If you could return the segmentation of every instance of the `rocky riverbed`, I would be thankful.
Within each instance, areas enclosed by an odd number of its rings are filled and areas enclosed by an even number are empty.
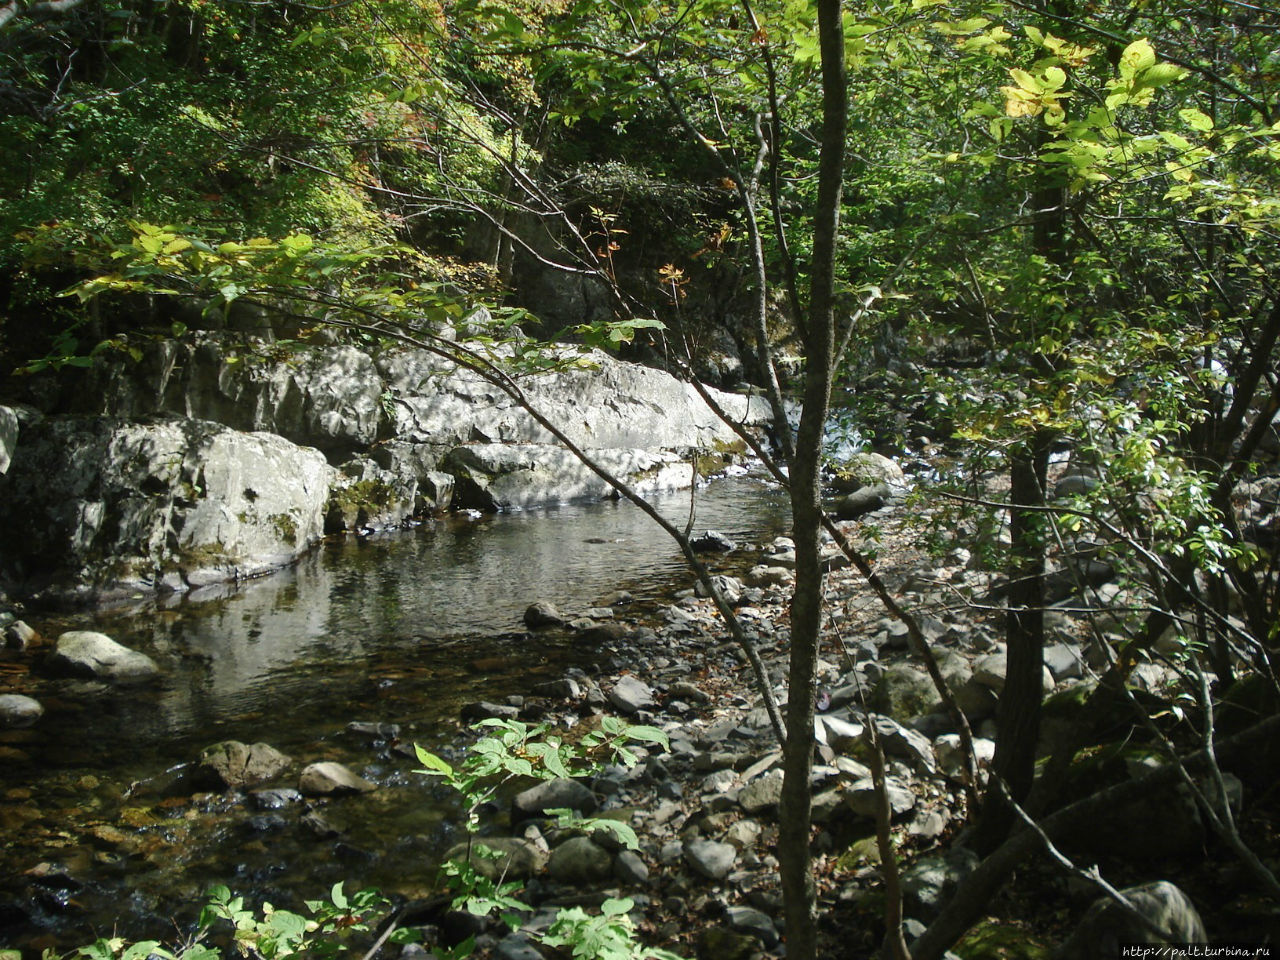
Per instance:
[[[578,789],[571,803],[526,796],[488,811],[484,832],[517,856],[528,878],[524,898],[536,907],[525,927],[540,929],[557,907],[629,895],[644,939],[711,959],[783,954],[775,842],[781,756],[741,652],[726,636],[709,600],[690,587],[662,597],[619,592],[568,608],[558,596],[532,597],[527,630],[482,651],[456,648],[423,670],[437,681],[447,661],[491,678],[483,699],[448,706],[455,732],[424,744],[455,761],[464,754],[474,720],[494,716],[545,722],[571,738],[597,728],[606,715],[657,726],[670,737],[671,752],[648,750],[636,767],[613,766]],[[157,890],[166,858],[177,858],[194,833],[220,831],[226,843],[186,875],[184,895],[198,899],[193,873],[283,905],[298,897],[285,889],[289,865],[272,854],[299,842],[326,851],[329,868],[314,877],[321,890],[336,879],[378,886],[401,904],[429,904],[436,890],[434,863],[461,836],[457,803],[413,772],[415,731],[399,713],[406,700],[372,696],[356,716],[334,719],[332,737],[302,744],[211,741],[147,782],[112,785],[110,799],[92,776],[62,785],[55,800],[11,786],[2,807],[8,829],[40,831],[46,858],[27,866],[2,914],[30,926],[53,912],[76,910],[93,895],[95,871],[115,870],[147,905],[140,918],[176,905]],[[976,861],[951,843],[964,818],[957,739],[927,677],[907,650],[906,631],[884,613],[832,546],[827,581],[830,627],[822,657],[815,780],[815,837],[824,918],[834,957],[869,953],[880,937],[881,869],[874,839],[865,728],[874,723],[889,755],[889,795],[901,862],[910,934],[922,928]],[[901,508],[891,503],[844,525],[852,538],[876,549],[889,587],[913,606],[951,687],[977,731],[979,758],[991,757],[992,714],[1005,669],[998,616],[987,602],[997,578],[964,549],[931,558],[916,550],[917,533],[901,526]],[[1062,845],[1085,863],[1102,860],[1121,884],[1164,880],[1174,868],[1191,896],[1152,894],[1156,909],[1178,909],[1186,930],[1199,930],[1186,902],[1205,910],[1212,934],[1249,915],[1247,882],[1229,869],[1191,870],[1170,865],[1212,843],[1190,799],[1175,793],[1138,802]],[[788,540],[739,544],[711,556],[722,589],[754,637],[781,699],[788,642],[786,607],[793,560]],[[1061,873],[1028,870],[975,935],[982,943],[1017,943],[1027,956],[1044,955],[1050,942],[1065,937],[1098,893],[1092,886]],[[1046,663],[1047,723],[1070,722],[1096,664],[1078,614],[1050,612]],[[412,911],[430,939],[477,933],[482,950],[507,959],[538,956],[524,937],[481,926],[458,930],[455,916]],[[566,804],[631,823],[641,840],[633,854],[603,835],[558,831],[541,813]],[[54,802],[111,812],[61,841],[42,826],[42,805]],[[1096,777],[1133,777],[1154,760],[1138,743],[1098,761]],[[1170,678],[1153,666],[1136,681],[1158,697]],[[1075,610],[1100,591],[1112,602],[1115,587],[1103,584],[1069,600]],[[391,842],[368,826],[382,818],[400,825]],[[6,750],[21,750],[21,734],[11,734]]]

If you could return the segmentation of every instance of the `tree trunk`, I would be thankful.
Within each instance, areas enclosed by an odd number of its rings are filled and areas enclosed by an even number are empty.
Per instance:
[[[1011,530],[1010,582],[1006,625],[1007,669],[997,717],[996,749],[993,764],[994,779],[984,801],[978,831],[978,848],[991,850],[1004,839],[1013,823],[1014,812],[995,783],[1002,780],[1014,801],[1024,802],[1032,786],[1042,698],[1045,547],[1045,516],[1035,509],[1043,506],[1051,433],[1039,431],[1012,451],[1010,468]]]
[[[811,799],[810,783],[814,746],[815,673],[821,627],[822,575],[819,558],[821,520],[820,477],[823,432],[827,414],[834,364],[834,322],[833,299],[836,241],[839,225],[847,111],[843,29],[839,0],[818,0],[818,26],[822,65],[823,117],[808,323],[805,332],[806,359],[802,413],[791,470],[790,487],[797,566],[791,613],[791,641],[783,789],[780,806],[779,853],[787,932],[788,960],[813,960],[817,951],[816,894],[810,855]]]

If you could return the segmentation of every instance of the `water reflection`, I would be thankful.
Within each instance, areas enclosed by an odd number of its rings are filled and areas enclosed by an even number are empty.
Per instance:
[[[103,616],[97,625],[125,643],[162,659],[168,681],[157,702],[132,724],[131,740],[151,734],[168,738],[206,730],[224,718],[288,704],[293,711],[349,694],[365,675],[360,667],[371,662],[414,662],[448,638],[497,635],[520,630],[523,610],[532,600],[549,599],[567,613],[581,612],[619,587],[640,583],[646,588],[688,577],[674,542],[631,503],[609,502],[474,519],[453,516],[409,530],[351,539],[318,550],[289,571],[242,585]],[[770,538],[782,528],[783,504],[779,491],[753,479],[722,480],[697,493],[696,529],[716,528],[736,538]],[[682,524],[689,514],[688,492],[662,496],[655,502],[665,515]]]

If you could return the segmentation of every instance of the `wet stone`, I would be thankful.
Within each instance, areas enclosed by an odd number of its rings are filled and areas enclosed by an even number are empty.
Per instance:
[[[298,790],[291,788],[271,788],[251,791],[249,795],[258,810],[273,810],[280,809],[303,800],[303,796]]]
[[[322,762],[312,764],[305,768],[300,775],[298,788],[302,794],[310,796],[322,796],[336,794],[367,792],[376,789],[376,785],[357,775],[341,764],[334,762]]]
[[[479,721],[493,719],[513,720],[519,717],[519,709],[514,706],[483,701],[477,701],[463,705],[460,712],[463,721]]]
[[[0,729],[19,729],[32,726],[40,719],[44,712],[43,706],[36,700],[28,696],[16,694],[2,694],[0,698]]]
[[[370,742],[398,740],[401,730],[400,725],[392,723],[357,721],[349,722],[346,728],[346,733],[354,738]]]

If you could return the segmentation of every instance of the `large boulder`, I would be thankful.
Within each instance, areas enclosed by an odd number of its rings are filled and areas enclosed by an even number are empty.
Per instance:
[[[1109,897],[1101,897],[1092,904],[1069,939],[1063,943],[1055,955],[1060,960],[1071,960],[1075,958],[1120,956],[1123,944],[1204,944],[1208,942],[1204,925],[1194,905],[1182,890],[1166,880],[1124,889],[1120,893],[1145,921],[1141,921]]]
[[[104,634],[92,631],[69,631],[60,635],[55,644],[55,649],[50,658],[50,666],[54,671],[73,676],[96,679],[119,684],[143,683],[158,677],[159,671],[155,663],[146,655],[123,646]]]
[[[24,432],[12,470],[0,482],[0,549],[13,579],[63,592],[89,596],[157,589],[181,589],[260,575],[292,562],[322,537],[324,509],[333,473],[321,454],[267,433],[246,434],[205,421],[175,420],[135,423],[96,417],[47,418]],[[37,574],[47,583],[31,583]]]

